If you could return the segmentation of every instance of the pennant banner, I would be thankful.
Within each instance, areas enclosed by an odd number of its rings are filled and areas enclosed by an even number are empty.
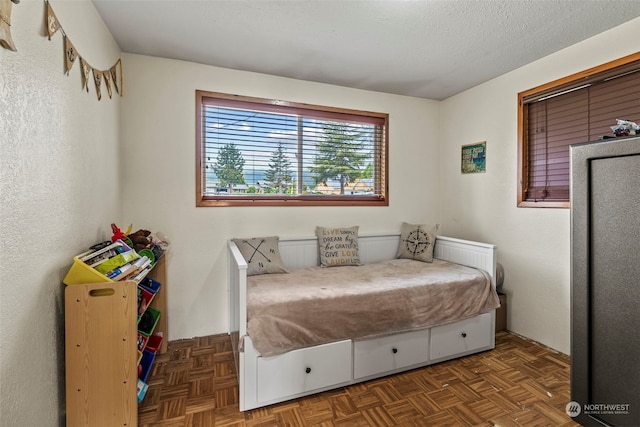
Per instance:
[[[12,4],[13,4],[11,0],[0,0],[0,46],[13,52],[17,51],[17,49],[11,35],[11,20]]]
[[[118,76],[117,71],[118,65],[120,68],[120,82],[121,84],[122,74],[122,66],[120,58],[115,65],[110,69],[111,79],[112,82],[117,93],[119,93],[121,97],[122,95],[121,88],[120,90],[121,85],[118,84]]]
[[[101,85],[103,73],[104,72],[93,69],[93,75],[96,89],[96,93],[99,101],[100,99],[101,101]]]
[[[98,100],[102,99],[102,93],[101,89],[103,80],[110,99],[112,96],[112,85],[118,95],[123,96],[122,89],[122,64],[120,58],[109,70],[99,70],[92,67],[79,53],[65,32],[57,18],[49,2],[45,0],[46,8],[46,23],[47,33],[49,40],[56,32],[60,31],[64,39],[65,73],[68,74],[78,58],[81,66],[82,88],[89,93],[89,83],[92,73]]]
[[[52,9],[50,4],[47,2],[47,10],[46,14],[47,14],[46,20],[47,18],[46,27],[47,27],[48,39],[51,40],[51,37],[60,29],[60,25],[55,14]]]
[[[107,91],[109,98],[112,98],[112,94],[111,83],[110,84],[111,79],[111,75],[110,71],[103,71],[103,78]]]
[[[82,80],[82,88],[89,92],[89,77],[91,70],[91,68],[81,56],[80,59],[81,70]]]
[[[65,73],[68,75],[74,63],[77,58],[78,54],[68,37],[64,36],[65,48]]]

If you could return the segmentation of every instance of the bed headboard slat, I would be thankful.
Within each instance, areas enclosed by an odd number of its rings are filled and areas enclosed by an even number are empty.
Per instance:
[[[495,273],[495,245],[442,236],[437,236],[434,253],[434,257],[461,264],[480,268],[488,272],[493,277]],[[316,236],[306,238],[281,238],[279,242],[280,252],[286,267],[292,269],[315,266],[319,265],[318,243]],[[362,263],[368,263],[395,258],[400,239],[400,234],[381,234],[377,235],[358,235],[360,259]]]

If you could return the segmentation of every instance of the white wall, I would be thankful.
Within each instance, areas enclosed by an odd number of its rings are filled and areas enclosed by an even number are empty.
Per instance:
[[[226,256],[224,243],[231,237],[276,234],[283,236],[312,235],[315,225],[360,225],[363,233],[398,229],[401,221],[440,222],[442,234],[497,243],[499,259],[506,271],[505,291],[509,294],[508,328],[568,354],[570,345],[569,314],[569,209],[528,209],[516,207],[517,136],[517,93],[639,50],[637,19],[442,102],[376,93],[144,56],[124,54],[124,63],[128,74],[123,112],[124,185],[124,223],[165,232],[173,242],[169,263],[169,340],[227,332]],[[195,93],[197,89],[390,113],[390,204],[389,208],[273,207],[195,208]],[[487,141],[487,173],[471,175],[460,175],[460,145]]]
[[[44,1],[23,1],[13,7],[11,30],[18,52],[0,49],[0,390],[0,426],[57,426],[62,424],[64,412],[63,278],[74,255],[109,235],[108,225],[121,217],[119,182],[120,99],[97,99],[93,85],[89,94],[82,91],[79,64],[75,65],[68,77],[64,73],[62,34],[57,33],[50,42],[44,34]],[[64,2],[55,0],[51,3],[62,25],[80,53],[94,66],[100,69],[108,69],[120,56],[119,50],[89,1]]]
[[[135,55],[124,55],[125,97],[97,101],[93,86],[88,94],[81,90],[78,64],[67,77],[63,73],[62,38],[60,32],[50,41],[43,35],[44,2],[24,1],[13,7],[12,32],[19,52],[0,49],[0,364],[0,425],[60,426],[64,413],[63,279],[73,256],[89,245],[109,237],[111,222],[166,232],[174,242],[169,261],[169,340],[227,332],[225,241],[231,237],[277,233],[283,236],[311,235],[315,225],[341,226],[360,225],[362,233],[397,230],[401,221],[441,222],[444,234],[495,242],[507,275],[505,287],[510,296],[509,328],[567,353],[569,349],[569,210],[516,209],[516,92],[640,50],[640,19],[633,21],[440,103]],[[209,90],[390,113],[390,206],[385,208],[195,208],[195,89]],[[111,67],[120,52],[89,1],[51,1],[64,29],[89,63],[101,69]],[[460,145],[484,140],[488,143],[487,174],[460,176]],[[523,230],[530,224],[534,231]]]
[[[447,234],[491,242],[498,245],[498,261],[503,264],[506,278],[504,288],[508,296],[508,329],[566,353],[570,350],[570,209],[516,208],[517,161],[517,93],[618,58],[640,50],[640,18],[627,23],[446,100],[442,102],[441,118],[442,204],[443,231]],[[487,170],[485,174],[460,175],[460,145],[487,140]],[[612,116],[612,126],[616,118]]]
[[[124,54],[124,64],[127,75],[123,108],[124,178],[125,186],[123,203],[125,223],[166,233],[172,243],[168,264],[168,289],[169,340],[227,332],[226,241],[231,238],[267,235],[294,236],[312,236],[316,225],[329,226],[360,226],[360,232],[399,231],[401,222],[436,222],[439,218],[440,177],[438,148],[439,102],[365,91],[143,56]],[[195,207],[195,89],[388,113],[390,117],[390,207]]]

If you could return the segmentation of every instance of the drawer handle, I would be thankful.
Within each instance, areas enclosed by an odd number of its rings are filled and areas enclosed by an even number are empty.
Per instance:
[[[306,367],[305,371],[308,375],[311,371],[311,368],[310,367]]]
[[[392,353],[394,354],[398,353],[398,349],[394,347],[393,349],[392,347]]]
[[[463,338],[466,338],[467,334],[466,332],[462,332],[461,335]]]

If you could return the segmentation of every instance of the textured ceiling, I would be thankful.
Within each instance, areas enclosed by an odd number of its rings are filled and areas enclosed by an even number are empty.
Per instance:
[[[425,0],[419,1],[371,0],[91,0],[123,52],[155,56],[350,87],[441,100],[625,22],[640,15],[640,0]]]

